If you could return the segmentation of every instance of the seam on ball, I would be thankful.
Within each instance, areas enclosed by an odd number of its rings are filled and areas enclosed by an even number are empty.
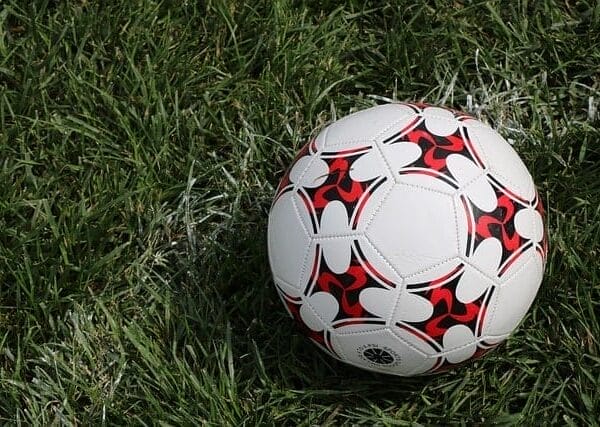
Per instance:
[[[449,197],[453,197],[456,193],[456,190],[455,190],[451,192],[444,192],[444,191],[431,188],[417,184],[406,182],[400,180],[400,181],[395,182],[395,185],[400,186],[405,186],[414,188],[439,194]]]
[[[459,256],[452,256],[452,257],[445,259],[434,264],[424,269],[418,271],[409,275],[404,277],[405,281],[416,276],[420,275],[424,273],[432,270],[440,266],[453,260],[457,260],[462,261],[461,257]]]
[[[480,340],[484,341],[487,339],[493,339],[506,340],[510,335],[510,333],[506,333],[502,334],[495,335],[491,334],[488,334],[480,336]],[[498,343],[499,344],[501,341],[498,342]]]
[[[394,266],[387,258],[371,241],[369,237],[365,234],[364,239],[367,243],[381,258],[388,267],[403,281],[403,276],[398,272]]]
[[[337,333],[338,336],[363,336],[370,335],[374,333],[383,331],[391,334],[393,338],[398,340],[405,345],[411,349],[415,351],[421,355],[426,357],[429,355],[414,345],[410,343],[400,336],[393,331],[391,327],[386,327],[379,329],[375,329],[368,331],[363,331],[343,333]]]
[[[395,185],[391,185],[385,192],[382,196],[367,222],[365,224],[363,229],[366,237],[368,229],[369,228],[373,220],[379,212],[383,204],[389,195],[394,186]]]
[[[296,195],[296,191],[294,191],[294,192],[291,199],[292,204],[297,220],[299,221],[302,228],[308,238],[311,239],[312,233],[309,231],[304,223],[300,214],[298,206],[296,204],[295,197],[292,197]]]
[[[278,275],[276,274],[272,274],[273,276],[276,288],[278,287],[278,282],[292,289],[294,289],[300,294],[302,294],[302,290],[293,285],[286,280],[282,278]]]
[[[300,223],[304,231],[307,235],[306,236],[308,239],[308,245],[304,252],[304,255],[302,261],[302,265],[300,273],[300,278],[299,276],[298,281],[300,281],[304,278],[306,273],[309,255],[312,244],[312,239],[310,233],[306,229],[301,218],[292,198],[292,201],[297,219]]]
[[[316,332],[323,332],[327,330],[328,328],[328,322],[326,322],[323,318],[313,307],[309,302],[310,298],[310,297],[304,298],[306,297],[302,296],[303,305],[307,305],[310,310],[315,314],[322,323],[324,327],[320,330],[313,330]],[[312,330],[314,329],[310,328],[308,328]],[[301,314],[300,317],[302,318]]]
[[[327,125],[315,138],[315,146],[317,146],[317,152],[313,154],[316,154],[318,157],[323,151],[327,143],[327,138],[328,138],[331,125]],[[323,133],[323,142],[321,147],[318,147],[316,142],[321,132]]]
[[[530,200],[525,197],[520,195],[519,193],[525,193],[525,192],[522,186],[516,183],[505,175],[501,173],[496,171],[493,167],[490,167],[491,173],[501,179],[505,181],[508,189],[516,193],[521,197],[529,202]],[[526,187],[535,187],[533,179],[527,170],[529,177],[530,184]]]
[[[425,119],[426,122],[428,118],[429,119],[437,119],[442,120],[448,122],[456,122],[457,124],[456,130],[460,125],[461,127],[461,122],[455,117],[452,118],[452,119],[434,114],[427,114],[425,117],[424,112],[426,110],[422,110],[422,111],[419,115]],[[435,107],[438,108],[442,108],[440,107]]]
[[[361,143],[373,144],[377,141],[370,139],[357,139],[355,140],[351,139],[349,140],[344,140],[344,142],[333,144],[328,145],[323,147],[323,151],[320,153],[328,152],[324,150],[327,149],[342,147],[352,144]],[[367,146],[364,147],[367,148]],[[356,147],[359,148],[361,147]]]
[[[482,270],[470,261],[470,260],[473,256],[475,252],[469,257],[467,256],[462,256],[462,255],[459,257],[464,264],[472,268],[476,272],[484,278],[492,282],[495,287],[499,284],[498,279],[498,277],[490,276],[484,271]],[[490,237],[497,240],[499,240],[494,237]]]
[[[490,315],[489,319],[484,319],[481,326],[481,331],[480,329],[481,336],[493,336],[484,334],[484,330],[486,326],[486,322],[488,327],[490,326],[492,322],[495,318],[495,316],[499,301],[499,292],[501,291],[501,287],[495,283],[494,288],[494,292],[498,292],[498,294],[495,299],[494,297],[494,302],[492,306],[490,311]]]
[[[452,198],[452,204],[454,217],[455,221],[456,243],[456,250],[460,257],[461,254],[462,256],[461,250],[460,239],[459,220],[457,210],[457,198],[456,196]],[[468,219],[465,220],[468,221]]]
[[[523,191],[522,187],[511,179],[507,178],[504,174],[498,172],[492,165],[486,164],[486,166],[490,173],[497,176],[505,181],[519,192]],[[480,129],[487,130],[491,130],[495,132],[507,143],[505,138],[500,133],[495,130],[490,126],[479,121],[475,123],[470,123],[468,127],[476,127]],[[486,163],[490,162],[489,156],[484,147],[482,143],[480,138],[473,135],[469,135],[471,139],[477,139],[478,145],[486,160]],[[533,182],[532,178],[530,176],[530,181]]]
[[[313,239],[311,240],[317,241],[322,240],[343,239],[347,239],[353,237],[362,237],[363,235],[361,232],[357,231],[353,233],[333,234],[324,234],[326,235],[321,234],[315,235]]]
[[[380,146],[379,147],[380,142],[377,142],[372,146],[377,148],[375,149],[383,160],[383,163],[389,174],[391,178],[395,181],[396,181],[396,177],[394,172],[392,168],[382,150]]]
[[[505,277],[507,278],[501,278],[503,279],[499,282],[499,286],[502,287],[506,284],[505,283],[509,281],[522,271],[524,269],[528,266],[528,264],[535,261],[534,257],[529,257],[529,259],[523,263],[523,265],[518,268],[518,269],[508,276]],[[525,251],[524,250],[523,254],[527,253],[530,249],[529,249]]]
[[[405,115],[403,115],[402,118],[397,119],[391,123],[385,128],[375,135],[375,138],[379,139],[380,138],[400,123],[407,118],[409,118],[412,116],[409,114]],[[414,113],[415,117],[419,115],[418,114]]]

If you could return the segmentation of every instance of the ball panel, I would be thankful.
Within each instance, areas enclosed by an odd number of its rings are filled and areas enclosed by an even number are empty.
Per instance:
[[[310,239],[299,218],[294,205],[292,192],[287,192],[278,199],[273,206],[269,215],[268,232],[268,249],[270,266],[274,275],[291,285],[299,287],[303,286],[305,269],[311,247]]]
[[[324,151],[332,149],[346,149],[383,140],[401,131],[412,123],[416,115],[414,110],[407,105],[394,103],[374,107],[351,114],[333,123],[322,131],[322,136],[317,137],[317,146]]]
[[[526,201],[519,198],[490,177],[489,178],[497,201],[495,210],[487,212],[483,210],[466,195],[461,195],[460,199],[462,206],[458,211],[461,217],[466,217],[468,232],[465,256],[471,256],[486,239],[495,238],[501,243],[501,251],[498,262],[500,266],[498,275],[503,275],[506,271],[522,254],[524,250],[537,243],[525,237],[531,227],[527,227],[519,233],[518,227],[525,222],[516,223],[515,219],[521,210],[535,210],[534,205],[535,201]],[[533,213],[523,218],[530,218],[538,214]]]
[[[531,248],[524,253],[518,262],[511,269],[508,275],[503,278],[501,283],[497,288],[490,302],[490,312],[483,324],[483,335],[497,336],[511,333],[522,320],[533,301],[541,283],[543,275],[543,264],[541,258],[535,249]]]
[[[400,274],[404,276],[410,275],[458,255],[456,223],[452,199],[445,195],[435,192],[400,184],[395,186],[385,200],[366,231],[366,236],[376,249],[381,252]]]
[[[326,292],[332,294],[339,304],[339,310],[331,326],[338,328],[345,325],[366,323],[373,324],[385,324],[386,320],[371,312],[362,305],[360,296],[366,289],[375,288],[386,288],[394,285],[393,283],[372,269],[370,265],[364,259],[360,247],[359,239],[351,237],[326,239],[328,241],[336,240],[338,246],[347,245],[350,251],[350,263],[344,272],[336,272],[329,266],[325,252],[331,250],[335,253],[331,256],[336,256],[337,248],[323,245],[319,239],[318,263],[312,274],[312,284],[307,291],[308,296],[318,292]]]
[[[523,162],[519,156],[506,140],[490,127],[476,120],[467,120],[465,126],[470,140],[485,160],[484,162],[494,176],[505,186],[509,188],[513,191],[520,197],[526,200],[530,200],[534,197],[535,189],[532,178]]]
[[[458,188],[462,184],[450,169],[451,165],[447,163],[448,157],[458,155],[470,162],[478,168],[481,167],[481,162],[470,142],[465,137],[462,124],[466,117],[462,114],[446,109],[424,105],[416,105],[411,105],[417,113],[417,117],[411,127],[405,132],[384,141],[384,145],[392,147],[397,144],[405,144],[417,146],[420,152],[419,157],[409,162],[398,164],[390,163],[390,167],[397,175],[396,179],[403,179],[403,175],[426,175],[445,182],[454,188]]]
[[[426,370],[423,365],[427,360],[425,356],[400,340],[386,328],[378,331],[372,331],[365,333],[345,334],[341,335],[334,333],[332,337],[332,345],[338,354],[341,354],[346,362],[361,368],[377,372],[392,374],[402,376],[412,375],[417,369]]]

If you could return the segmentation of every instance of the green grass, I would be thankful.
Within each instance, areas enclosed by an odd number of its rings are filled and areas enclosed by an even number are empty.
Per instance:
[[[383,2],[239,1],[6,0],[0,8],[0,422],[21,424],[304,425],[395,425],[465,423],[596,425],[600,408],[600,118],[600,7],[596,1]],[[545,281],[522,327],[498,350],[470,366],[436,377],[401,379],[362,372],[329,359],[294,330],[273,289],[267,262],[265,231],[270,200],[280,175],[304,140],[329,121],[386,99],[423,100],[469,110],[512,140],[531,171],[547,204],[550,248]]]

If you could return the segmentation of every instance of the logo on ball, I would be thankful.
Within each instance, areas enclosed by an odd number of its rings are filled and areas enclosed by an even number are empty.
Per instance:
[[[358,348],[357,351],[362,359],[368,362],[372,363],[376,365],[387,366],[396,366],[399,362],[399,357],[392,349],[388,348],[382,348],[376,345],[369,345]]]

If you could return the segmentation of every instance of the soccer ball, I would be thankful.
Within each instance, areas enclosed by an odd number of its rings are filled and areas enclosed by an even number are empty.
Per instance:
[[[542,279],[547,251],[547,239],[543,219],[543,208],[529,172],[511,146],[495,130],[464,113],[425,104],[397,103],[374,107],[350,115],[328,126],[302,149],[279,184],[269,216],[268,235],[269,260],[277,291],[289,313],[310,339],[331,356],[361,368],[384,373],[407,376],[439,372],[478,357],[497,346],[518,326],[534,299]]]

